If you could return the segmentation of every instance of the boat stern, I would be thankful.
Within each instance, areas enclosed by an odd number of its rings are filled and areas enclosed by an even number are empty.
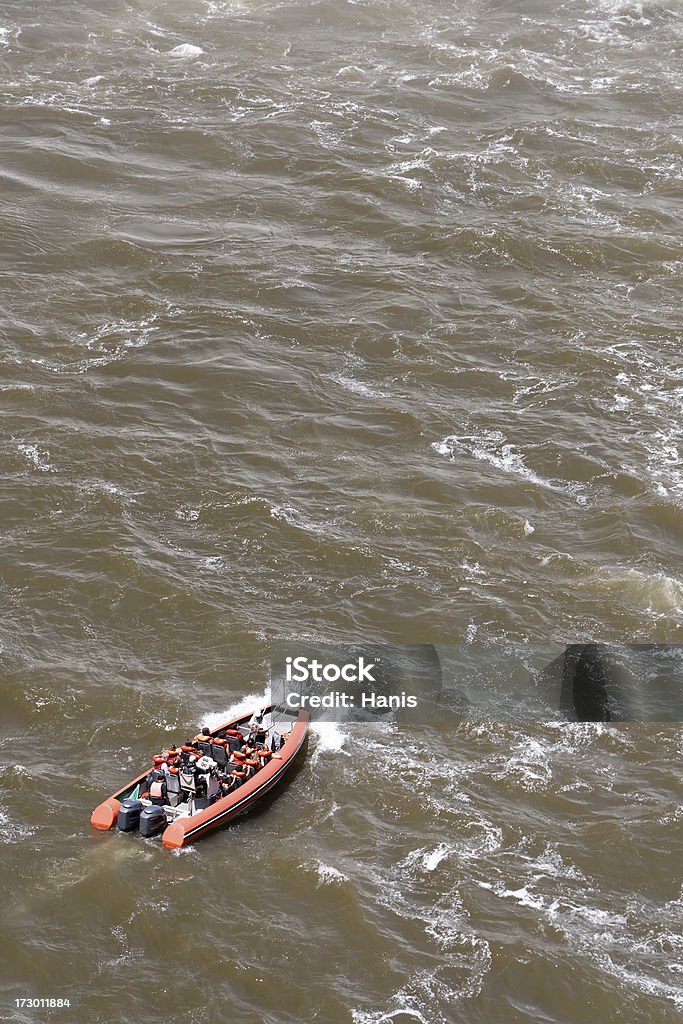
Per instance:
[[[184,847],[186,835],[182,821],[175,821],[167,827],[163,833],[162,839],[165,847],[172,849],[178,849]]]
[[[115,797],[110,797],[99,805],[92,813],[90,821],[92,826],[101,830],[109,830],[116,824],[120,803]]]

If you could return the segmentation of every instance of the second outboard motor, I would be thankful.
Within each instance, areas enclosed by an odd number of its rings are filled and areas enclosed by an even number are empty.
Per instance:
[[[126,832],[133,831],[138,828],[143,805],[140,800],[128,798],[122,801],[118,812],[117,823],[119,830]]]
[[[144,808],[140,816],[139,823],[141,836],[147,838],[157,835],[165,829],[167,825],[167,820],[165,812],[162,806],[153,805]]]

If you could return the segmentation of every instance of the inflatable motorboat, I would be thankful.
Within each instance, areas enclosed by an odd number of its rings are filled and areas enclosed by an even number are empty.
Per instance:
[[[155,757],[154,765],[104,801],[92,812],[91,823],[96,829],[107,830],[117,827],[123,831],[138,831],[145,838],[161,835],[165,847],[176,849],[193,842],[252,808],[284,779],[306,746],[310,717],[307,711],[280,705],[271,705],[232,720],[212,731],[205,729],[192,743]]]

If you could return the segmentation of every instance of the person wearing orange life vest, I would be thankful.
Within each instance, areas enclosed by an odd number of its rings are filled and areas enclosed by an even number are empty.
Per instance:
[[[152,803],[153,804],[161,806],[167,803],[167,785],[164,777],[162,775],[162,778],[153,780],[149,787],[149,798]]]
[[[261,762],[257,756],[258,752],[253,748],[246,747],[245,750],[245,757],[244,764],[248,773],[248,778],[251,778],[262,766]]]
[[[199,752],[198,748],[191,739],[187,739],[181,748],[180,753],[181,762],[184,767],[188,764],[190,756],[197,756]]]
[[[220,790],[219,799],[228,795],[245,781],[247,776],[247,771],[240,762],[228,763],[225,772],[220,774]]]
[[[247,778],[247,770],[239,766],[234,766],[227,778],[227,782],[229,786],[229,792],[233,789],[237,788],[245,782]]]
[[[227,729],[225,732],[225,737],[228,748],[231,752],[242,749],[244,742],[244,738],[241,732],[236,729]]]
[[[248,775],[248,768],[245,766],[246,756],[242,751],[235,751],[231,754],[226,771],[229,776],[234,776],[235,781],[232,786],[239,785],[247,779]]]

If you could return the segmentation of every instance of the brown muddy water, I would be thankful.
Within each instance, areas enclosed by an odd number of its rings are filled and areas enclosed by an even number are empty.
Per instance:
[[[674,1023],[683,1011],[680,730],[677,726],[473,721],[450,728],[326,724],[315,729],[303,768],[265,810],[176,855],[138,837],[91,832],[90,809],[135,773],[157,747],[265,692],[270,644],[280,640],[419,642],[681,641],[681,280],[683,8],[677,0],[429,1],[5,0],[0,6],[2,515],[0,749],[0,1019],[9,1021],[371,1024]],[[17,1008],[25,997],[70,999],[68,1009]]]

